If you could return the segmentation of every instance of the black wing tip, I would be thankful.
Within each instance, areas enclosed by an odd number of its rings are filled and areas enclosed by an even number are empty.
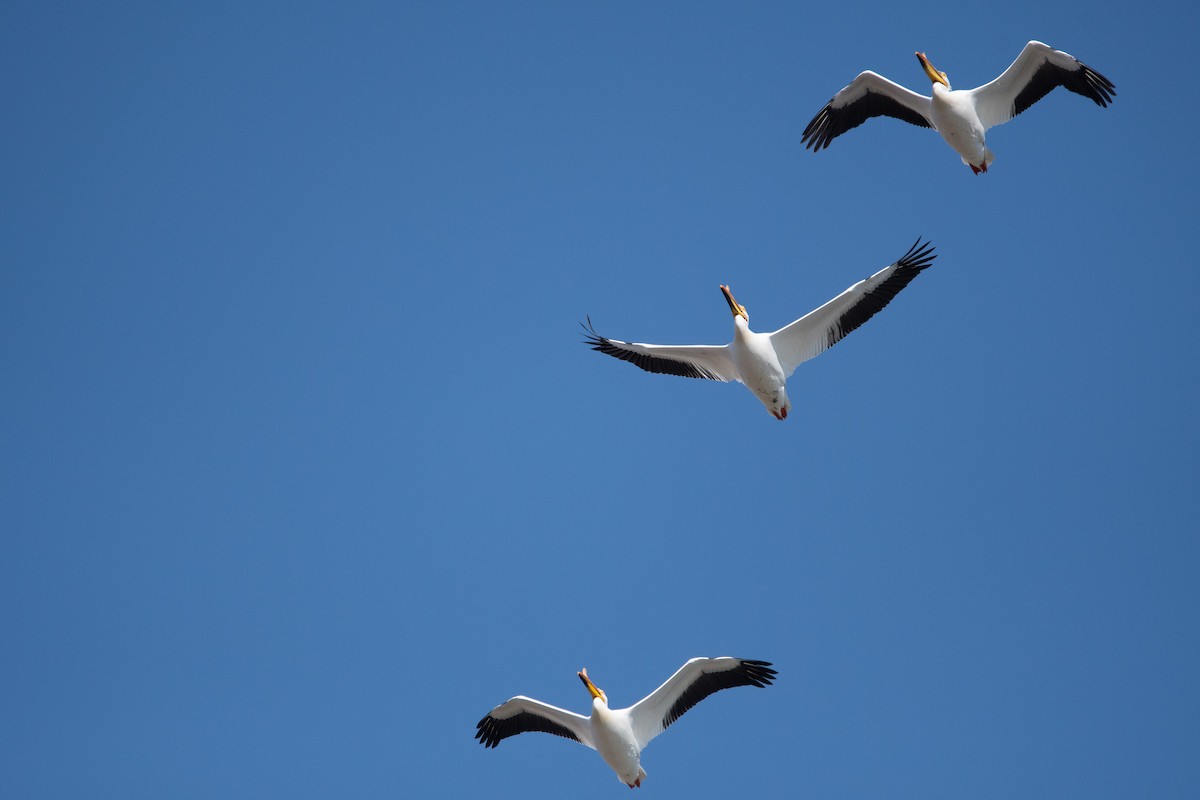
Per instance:
[[[1114,84],[1107,78],[1085,64],[1079,62],[1082,69],[1084,82],[1089,90],[1086,95],[1098,105],[1105,107],[1112,103],[1117,93]]]
[[[807,149],[817,152],[828,147],[835,136],[830,129],[829,119],[832,103],[832,99],[808,124],[802,134],[801,143]]]
[[[931,241],[927,240],[923,242],[921,236],[916,241],[909,249],[896,263],[897,268],[919,272],[930,266],[936,258],[935,247]]]
[[[602,350],[606,346],[611,346],[611,341],[597,333],[594,328],[590,319],[590,315],[585,315],[586,319],[586,324],[580,321],[580,325],[584,333],[584,343],[589,346],[594,350]]]
[[[630,360],[625,351],[619,348],[614,341],[597,333],[594,329],[589,315],[585,315],[587,324],[580,323],[584,333],[584,343],[592,349],[608,355],[611,355],[622,360]]]
[[[584,343],[593,350],[624,360],[631,360],[631,355],[619,347],[616,342],[597,333],[592,325],[589,315],[586,324],[580,323],[584,331]]]
[[[1080,95],[1087,97],[1101,107],[1107,107],[1114,99],[1117,92],[1114,84],[1106,77],[1078,59],[1071,56],[1075,60],[1076,68],[1068,74],[1072,76],[1068,79],[1065,75],[1060,81],[1065,88]]]
[[[495,721],[490,714],[482,719],[477,723],[477,730],[474,738],[480,742],[485,748],[495,748],[498,744],[502,737],[497,733]]]
[[[840,123],[840,128],[834,114],[832,98],[810,122],[802,134],[801,142],[807,149],[811,149],[814,153],[828,148],[834,139],[851,129],[860,125],[861,121],[848,121],[843,118]]]
[[[772,685],[777,675],[777,670],[771,669],[771,662],[746,659],[741,659],[741,667],[745,677],[749,680],[751,685],[761,688]]]

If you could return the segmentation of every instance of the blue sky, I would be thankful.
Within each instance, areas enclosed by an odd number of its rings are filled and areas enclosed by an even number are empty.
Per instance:
[[[594,753],[553,737],[526,735],[486,752],[472,738],[477,719],[515,693],[583,711],[589,699],[573,673],[583,665],[617,705],[635,702],[692,655],[733,655],[775,662],[777,685],[712,697],[646,750],[644,795],[853,798],[1180,797],[1197,793],[1200,738],[1200,492],[1195,112],[1185,87],[1196,21],[1193,7],[1014,2],[969,16],[900,4],[309,4],[34,4],[0,14],[3,231],[0,235],[0,466],[0,781],[13,797],[610,797],[626,791]],[[888,120],[862,126],[817,155],[800,147],[800,131],[831,95],[865,67],[927,92],[914,50],[924,50],[959,88],[990,81],[1032,37],[1072,53],[1116,82],[1118,97],[1108,110],[1060,90],[990,136],[993,171],[976,178],[935,134]],[[717,285],[728,282],[760,331],[781,326],[900,256],[919,235],[934,241],[940,258],[879,316],[791,378],[792,417],[777,423],[744,388],[647,374],[584,348],[577,324],[589,313],[601,334],[640,341],[726,343],[733,327]]]

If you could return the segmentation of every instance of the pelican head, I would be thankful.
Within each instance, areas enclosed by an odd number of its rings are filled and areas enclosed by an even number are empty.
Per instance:
[[[915,54],[919,60],[925,72],[933,83],[942,83],[947,89],[951,89],[946,73],[937,70],[922,52],[916,52]]]
[[[600,699],[607,705],[608,701],[605,692],[594,685],[587,675],[586,668],[582,668],[577,674],[585,685],[594,699]]]
[[[734,316],[740,316],[748,322],[749,320],[748,313],[745,308],[736,301],[727,285],[721,285],[720,288],[724,295]]]

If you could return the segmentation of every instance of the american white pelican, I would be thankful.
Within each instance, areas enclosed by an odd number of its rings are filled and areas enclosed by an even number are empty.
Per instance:
[[[891,116],[919,126],[936,129],[975,174],[986,172],[994,157],[985,142],[985,131],[1008,121],[1028,108],[1058,86],[1089,98],[1104,108],[1116,94],[1114,85],[1106,78],[1072,56],[1038,41],[1030,41],[1011,65],[993,81],[973,89],[952,91],[946,73],[936,70],[923,53],[915,53],[932,84],[932,98],[914,92],[871,71],[863,71],[851,83],[836,94],[808,125],[802,135],[802,143],[815,152],[829,146],[833,139],[874,116]]]
[[[496,707],[478,722],[475,737],[486,747],[496,747],[501,740],[523,732],[540,731],[572,739],[598,751],[620,780],[632,788],[639,787],[647,774],[640,764],[640,755],[648,743],[699,702],[719,690],[748,685],[763,687],[771,684],[776,674],[769,662],[724,657],[706,658],[691,658],[655,691],[627,709],[610,709],[605,692],[594,685],[584,669],[577,673],[592,697],[592,715],[587,717],[523,696],[517,696]]]
[[[786,380],[799,365],[828,349],[864,323],[883,308],[936,258],[932,244],[918,240],[903,257],[866,279],[855,284],[822,306],[773,333],[757,333],[750,330],[746,309],[735,300],[728,286],[720,286],[734,317],[734,339],[727,345],[661,345],[626,342],[599,336],[591,326],[590,315],[585,330],[585,341],[595,350],[632,363],[646,371],[728,382],[737,381],[747,386],[777,419],[785,419],[791,407],[786,391]]]

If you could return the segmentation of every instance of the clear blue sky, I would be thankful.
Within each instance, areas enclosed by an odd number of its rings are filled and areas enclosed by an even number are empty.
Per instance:
[[[241,4],[9,4],[0,15],[0,374],[0,784],[10,798],[626,796],[596,754],[554,737],[527,735],[487,752],[472,739],[476,720],[515,693],[584,711],[589,699],[573,673],[583,665],[617,705],[636,701],[692,655],[772,660],[780,672],[774,688],[725,692],[703,703],[646,751],[643,795],[850,798],[1194,797],[1200,789],[1200,479],[1196,126],[1193,6],[1019,2],[955,13],[908,4],[516,3]],[[792,417],[780,424],[744,388],[647,374],[584,348],[577,324],[587,313],[605,335],[642,341],[726,343],[733,327],[717,285],[728,282],[760,331],[783,325],[899,256],[920,234],[936,243],[940,259],[875,320],[792,376]],[[1032,37],[1072,53],[1115,81],[1119,96],[1108,110],[1060,90],[991,136],[993,172],[976,178],[935,134],[885,119],[854,130],[817,155],[800,147],[800,131],[831,95],[865,67],[927,92],[914,50],[923,50],[961,88],[991,80]]]

